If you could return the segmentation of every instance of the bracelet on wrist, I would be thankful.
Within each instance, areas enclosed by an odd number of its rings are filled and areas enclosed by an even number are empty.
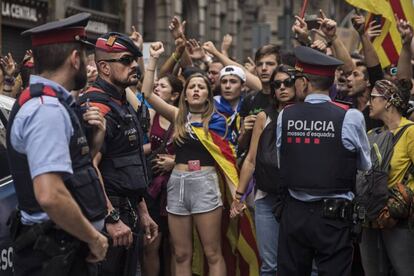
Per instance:
[[[181,58],[179,58],[177,53],[173,52],[171,56],[172,56],[173,60],[177,63],[179,63],[180,59]]]
[[[236,190],[235,194],[236,192],[236,196],[237,195],[243,196],[245,194],[243,193],[242,193]]]
[[[326,40],[326,45],[327,47],[331,47],[333,42],[337,39],[337,35],[334,35],[331,39],[327,40],[329,39]]]

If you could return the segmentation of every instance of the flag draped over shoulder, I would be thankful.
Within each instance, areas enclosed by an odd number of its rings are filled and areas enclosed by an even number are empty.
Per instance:
[[[377,53],[383,68],[392,64],[396,65],[398,62],[399,54],[402,47],[400,35],[397,29],[397,23],[394,14],[396,14],[399,19],[408,20],[412,25],[414,22],[414,9],[412,0],[345,0],[351,5],[369,12],[366,22],[367,24],[374,19],[375,16],[382,16],[381,20],[382,30],[381,35],[375,38],[373,42],[373,45]]]
[[[228,136],[232,144],[237,145],[237,138],[238,138],[241,126],[241,118],[239,114],[243,100],[242,97],[238,104],[237,108],[234,110],[230,103],[225,99],[221,96],[215,96],[214,98],[215,102],[215,106],[217,111],[218,112],[226,117],[227,125],[229,129],[228,130]]]
[[[259,256],[256,243],[256,237],[251,214],[247,209],[245,215],[236,219],[229,219],[229,212],[233,199],[232,195],[237,187],[238,183],[238,172],[236,166],[236,157],[233,145],[226,139],[221,138],[225,135],[226,120],[222,116],[215,114],[210,121],[208,134],[207,134],[199,123],[192,123],[192,130],[216,161],[224,209],[222,217],[222,250],[227,268],[227,275],[232,276],[259,276]],[[205,275],[205,269],[207,265],[204,259],[200,242],[197,237],[194,243],[195,247],[193,259],[193,273],[200,275]]]

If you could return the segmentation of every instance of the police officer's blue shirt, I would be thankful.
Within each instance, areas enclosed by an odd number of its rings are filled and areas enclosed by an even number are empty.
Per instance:
[[[365,121],[362,113],[358,109],[351,108],[346,112],[343,123],[342,130],[342,143],[346,149],[357,153],[357,169],[365,171],[371,169],[370,150],[369,142],[365,130]],[[354,199],[354,194],[350,192],[342,194],[333,194],[321,196],[310,195],[304,192],[289,190],[290,195],[295,198],[302,201],[316,201],[325,198],[342,198],[350,200]],[[305,102],[315,104],[331,101],[330,97],[328,95],[320,94],[312,94],[305,97]],[[276,146],[279,153],[282,140],[282,123],[283,109],[277,118],[276,137]],[[305,155],[303,158],[307,158]]]
[[[10,138],[13,148],[18,152],[26,155],[28,162],[32,179],[42,174],[54,172],[58,172],[64,174],[73,174],[69,145],[70,139],[74,132],[69,115],[65,108],[56,97],[44,96],[31,99],[22,106],[16,115],[12,126]],[[49,86],[62,95],[64,100],[70,99],[71,95],[67,90],[60,85],[52,81],[39,76],[32,75],[30,78],[30,84],[40,83]],[[46,213],[37,213],[30,215],[22,211],[22,223],[29,224],[42,222],[49,219]]]

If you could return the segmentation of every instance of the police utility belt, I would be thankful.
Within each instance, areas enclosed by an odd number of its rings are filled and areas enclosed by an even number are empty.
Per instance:
[[[9,219],[8,224],[13,242],[13,248],[16,253],[29,247],[32,247],[33,249],[42,251],[48,255],[54,256],[55,255],[72,248],[67,246],[69,243],[78,248],[81,242],[61,229],[57,228],[56,224],[49,220],[45,222],[32,225],[23,225],[21,222],[21,216],[19,210],[14,210]],[[60,248],[60,244],[66,244],[65,248]]]
[[[323,199],[321,202],[323,210],[323,217],[331,219],[339,219],[344,220],[355,223],[364,219],[365,215],[359,207],[359,206],[348,200],[345,199],[331,198],[327,199]]]
[[[42,274],[47,276],[52,275],[66,276],[71,270],[75,266],[79,265],[77,259],[79,258],[85,258],[89,254],[89,250],[86,244],[80,241],[59,228],[50,220],[42,223],[31,225],[23,225],[21,222],[21,218],[20,211],[14,210],[10,217],[8,223],[13,243],[14,252],[18,254],[22,250],[30,248],[41,253],[47,257],[47,259],[43,265]]]

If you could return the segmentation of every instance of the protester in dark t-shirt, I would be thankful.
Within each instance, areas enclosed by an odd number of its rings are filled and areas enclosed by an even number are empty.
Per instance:
[[[254,124],[257,114],[266,108],[271,105],[270,86],[270,79],[271,75],[279,63],[280,59],[279,52],[279,48],[275,45],[269,44],[261,47],[256,53],[255,57],[256,71],[257,75],[260,79],[262,86],[262,90],[257,92],[253,92],[246,97],[241,107],[240,115],[242,118],[242,124],[239,138],[238,153],[243,152],[247,150],[249,145]]]

